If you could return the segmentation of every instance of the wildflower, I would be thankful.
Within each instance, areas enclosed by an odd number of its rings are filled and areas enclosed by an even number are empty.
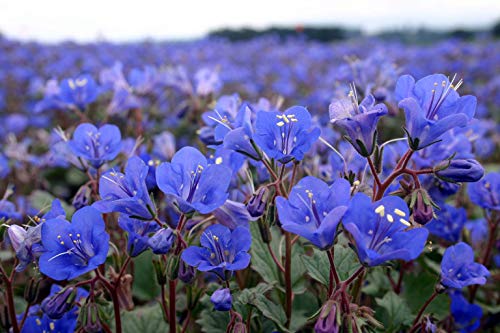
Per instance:
[[[196,149],[192,147],[184,147],[175,154],[171,162],[166,162],[159,165],[156,171],[156,177],[158,186],[163,193],[175,199],[177,205],[183,213],[189,213],[195,211],[205,214],[211,212],[223,204],[226,200],[228,196],[227,190],[229,186],[232,172],[228,167],[218,164],[208,165],[206,158]]]
[[[387,107],[381,103],[376,105],[376,100],[372,95],[368,95],[361,103],[358,102],[357,95],[355,87],[349,92],[348,99],[337,99],[332,102],[329,107],[329,111],[331,122],[339,127],[346,132],[345,138],[351,143],[358,153],[365,157],[370,156],[373,152],[376,142],[376,130],[378,119],[388,113]]]
[[[222,288],[217,290],[211,295],[210,300],[214,306],[215,311],[228,311],[231,309],[232,305],[232,297],[229,288]]]
[[[460,97],[456,90],[462,85],[463,81],[454,82],[455,76],[450,83],[448,78],[441,74],[434,74],[423,78],[416,82],[412,76],[408,75],[401,76],[397,81],[395,93],[399,101],[399,107],[403,108],[405,112],[406,122],[405,130],[407,131],[409,144],[413,150],[418,150],[430,145],[438,141],[442,135],[453,128],[466,126],[473,117],[475,112],[477,102],[474,96],[464,96]]]
[[[145,182],[149,168],[139,157],[135,156],[129,159],[125,168],[125,174],[111,170],[102,175],[99,182],[99,192],[102,200],[95,202],[92,206],[103,213],[114,212],[120,212],[126,214],[131,217],[146,220],[150,220],[154,219],[155,211],[154,205],[149,195]]]
[[[151,249],[153,253],[158,254],[166,254],[170,250],[175,239],[175,236],[171,228],[162,228],[155,232],[155,234],[150,237],[148,241],[148,245]]]
[[[184,250],[181,255],[182,260],[189,265],[195,267],[202,272],[211,271],[218,275],[221,279],[225,280],[229,279],[233,271],[245,269],[250,264],[250,255],[247,253],[250,248],[251,242],[251,235],[249,229],[242,227],[237,227],[232,231],[227,227],[220,225],[211,225],[201,234],[200,242],[203,247],[191,246]]]
[[[152,233],[156,232],[160,228],[156,222],[149,222],[141,220],[134,219],[129,217],[125,215],[120,214],[118,221],[119,226],[128,233],[127,251],[130,256],[133,257],[137,256],[149,248],[148,242]]]
[[[293,187],[288,200],[283,197],[277,197],[276,204],[280,221],[283,229],[306,238],[312,243],[320,249],[325,250],[332,246],[336,235],[336,229],[349,204],[350,196],[350,185],[348,181],[344,179],[338,179],[330,186],[321,180],[311,176],[302,179]]]
[[[60,85],[60,89],[59,96],[61,101],[67,105],[74,106],[83,111],[87,105],[93,102],[97,99],[99,92],[98,86],[94,79],[89,75],[85,74],[81,75],[74,79],[71,78],[63,80]]]
[[[461,242],[453,246],[447,248],[443,256],[441,264],[441,284],[446,287],[451,288],[460,289],[467,286],[477,284],[481,285],[486,283],[486,279],[490,274],[486,267],[481,264],[474,262],[474,251],[468,244]]]
[[[44,274],[53,279],[58,281],[65,280],[71,280],[96,268],[106,260],[109,247],[109,236],[106,232],[104,222],[100,213],[92,207],[85,207],[75,212],[72,218],[72,223],[58,218],[48,220],[43,223],[41,233],[42,243],[46,252],[42,254],[39,260],[40,271]]]
[[[431,234],[435,235],[452,243],[457,243],[460,239],[462,230],[467,220],[467,214],[465,208],[456,208],[450,205],[446,204],[442,204],[437,212],[437,217],[425,226],[429,230]]]
[[[452,182],[477,182],[483,177],[484,173],[484,169],[479,162],[473,159],[455,159],[450,161],[448,160],[442,162],[435,167],[434,168],[434,174],[439,178],[445,181]]]
[[[254,140],[261,149],[267,154],[269,158],[273,158],[285,164],[294,159],[299,161],[303,159],[304,155],[318,138],[321,132],[318,127],[313,126],[310,114],[305,107],[298,106],[294,106],[283,112],[273,111],[259,111],[256,118]]]
[[[98,168],[103,165],[106,161],[112,161],[120,152],[122,143],[120,131],[117,126],[108,124],[104,125],[98,129],[93,125],[88,123],[83,123],[78,126],[75,131],[72,139],[67,142],[70,148],[75,155],[88,161],[94,168]]]
[[[470,198],[473,203],[483,208],[494,210],[500,210],[500,173],[489,173],[482,179],[478,182],[469,185],[468,189]]]
[[[451,302],[450,306],[450,310],[454,320],[455,327],[462,333],[475,332],[479,328],[480,324],[480,320],[483,315],[483,311],[479,305],[469,303],[462,294],[461,291],[454,290],[450,294]]]
[[[428,236],[428,230],[424,228],[418,228],[406,230],[410,225],[408,221],[409,213],[408,206],[401,198],[393,196],[387,196],[376,202],[372,203],[369,197],[361,193],[357,193],[352,199],[348,209],[343,218],[343,224],[345,229],[353,236],[357,250],[358,257],[363,264],[369,266],[376,266],[390,260],[412,260],[418,257],[423,250]]]

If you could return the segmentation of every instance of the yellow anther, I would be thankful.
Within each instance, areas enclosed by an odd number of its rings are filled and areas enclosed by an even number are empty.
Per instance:
[[[357,180],[353,182],[353,186],[355,187],[360,185],[360,181],[358,180]]]
[[[411,224],[406,220],[402,218],[401,217],[399,221],[403,224],[407,226],[411,226]]]
[[[69,237],[72,237],[73,236],[72,233],[69,233]]]
[[[221,164],[223,161],[222,157],[217,157],[215,160],[215,164]]]
[[[225,250],[224,253],[225,256],[229,256],[229,251],[227,250]]]
[[[393,221],[394,223],[394,219],[392,215],[391,214],[387,214],[387,220],[392,223]]]
[[[278,127],[281,127],[285,125],[286,124],[282,121],[279,121],[277,124]]]
[[[210,258],[213,259],[215,258],[215,253],[211,253]]]
[[[491,185],[489,182],[486,182],[484,186],[486,189],[490,189]]]
[[[40,319],[37,318],[36,320],[36,324],[39,326],[42,324],[40,320]]]
[[[53,331],[55,330],[55,326],[54,322],[50,322],[49,325],[50,330]]]
[[[60,244],[63,245],[65,244],[64,241],[61,241]]]
[[[405,217],[406,215],[407,214],[399,209],[395,209],[394,212],[395,214],[401,217]]]
[[[214,235],[213,234],[213,238],[215,241],[219,241],[219,240],[218,236]]]
[[[379,214],[382,218],[385,214],[385,207],[383,205],[379,205],[375,210],[375,213]]]
[[[78,233],[77,236],[79,238],[82,236]]]
[[[59,239],[63,238],[59,235],[56,237]]]

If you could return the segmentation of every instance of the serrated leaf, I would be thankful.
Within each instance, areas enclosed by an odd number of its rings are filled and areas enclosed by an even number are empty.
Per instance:
[[[161,331],[163,332],[168,331],[168,324],[164,321],[162,310],[158,303],[157,305],[139,308],[133,311],[129,312],[122,312],[122,325],[124,333],[149,332]]]
[[[334,247],[334,262],[339,276],[342,281],[350,277],[360,266],[359,260],[358,260],[357,256],[352,249],[347,246],[336,244]]]
[[[259,283],[256,287],[250,288],[245,289],[240,292],[238,296],[238,300],[242,305],[251,304],[252,300],[256,298],[258,294],[259,295],[263,295],[272,289],[273,289],[273,286],[265,283]]]
[[[377,311],[376,314],[377,319],[383,323],[384,327],[384,332],[393,332],[400,331],[404,327],[408,326],[411,324],[414,317],[412,314],[410,309],[403,298],[392,291],[386,293],[383,298],[377,298],[376,301],[377,305],[381,308],[381,311]]]
[[[287,319],[284,311],[281,305],[276,304],[262,295],[259,295],[250,303],[254,306],[262,313],[262,315],[271,320],[283,331],[287,331],[285,324]]]
[[[304,265],[306,269],[308,275],[312,277],[315,280],[327,286],[329,285],[330,264],[327,256],[326,252],[315,249],[312,256],[302,255],[301,258]]]

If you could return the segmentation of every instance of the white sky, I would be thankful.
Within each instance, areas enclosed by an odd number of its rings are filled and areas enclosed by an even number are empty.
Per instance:
[[[500,19],[500,0],[494,0],[326,0],[248,0],[244,1],[230,0],[85,0],[0,0],[0,32],[10,37],[21,39],[34,39],[44,41],[74,40],[79,41],[90,41],[100,38],[117,41],[123,41],[147,38],[161,39],[198,37],[215,28],[248,26],[260,28],[272,25],[322,24],[339,24],[362,28],[370,33],[385,28],[420,27],[445,28],[461,26],[470,27],[481,27],[488,26]]]

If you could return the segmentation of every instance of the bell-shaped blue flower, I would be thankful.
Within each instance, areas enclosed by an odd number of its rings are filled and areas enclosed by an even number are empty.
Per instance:
[[[453,128],[466,126],[474,116],[477,102],[474,96],[464,96],[460,97],[456,90],[460,87],[462,81],[455,83],[442,74],[433,74],[425,77],[416,82],[412,76],[408,75],[401,76],[397,81],[395,93],[399,101],[399,107],[404,109],[406,120],[406,129],[408,136],[409,145],[414,150],[419,150],[436,142],[440,139],[441,135]]]
[[[257,145],[266,153],[269,158],[273,158],[285,164],[294,159],[299,161],[303,159],[304,155],[319,137],[321,132],[319,127],[313,126],[310,114],[306,108],[299,106],[294,106],[283,112],[275,111],[258,111],[255,124],[255,132],[253,138]]]
[[[85,207],[75,212],[72,218],[72,223],[58,218],[48,220],[43,223],[41,232],[42,244],[46,251],[39,259],[40,271],[47,276],[57,281],[66,280],[71,280],[96,268],[103,263],[106,259],[109,247],[109,236],[105,230],[105,225],[101,214],[95,209],[91,207]]]
[[[393,196],[387,196],[376,202],[372,203],[370,198],[366,194],[358,193],[352,199],[348,209],[343,218],[343,224],[345,229],[353,236],[360,261],[365,265],[370,266],[375,266],[380,265],[390,260],[403,260],[408,261],[417,258],[423,250],[428,236],[428,230],[424,228],[417,228],[406,230],[411,225],[408,221],[409,215],[409,210],[407,205],[403,199]]]
[[[278,212],[279,219],[283,229],[303,237],[322,250],[326,250],[332,246],[336,235],[336,229],[349,204],[350,196],[350,185],[348,181],[344,179],[338,179],[330,186],[321,180],[311,176],[302,179],[293,187],[288,199],[281,197],[276,197],[276,205]]]
[[[480,180],[484,175],[484,169],[479,162],[473,159],[454,159],[450,161],[444,161],[437,165],[434,169],[435,170],[434,174],[441,179],[445,181],[452,182],[476,182]]]
[[[233,271],[245,269],[250,264],[250,254],[248,254],[251,244],[251,235],[249,230],[244,227],[237,227],[232,231],[228,228],[222,225],[211,225],[202,234],[200,238],[201,247],[195,246],[191,246],[184,250],[181,255],[182,260],[187,264],[194,267],[203,272],[211,271],[218,275],[221,279],[225,280],[229,279]]]
[[[75,131],[72,139],[68,143],[69,147],[75,155],[88,161],[93,167],[98,168],[103,165],[106,161],[112,161],[120,152],[122,144],[121,141],[121,133],[117,126],[108,124],[104,125],[98,129],[93,125],[88,123],[83,123],[78,126]]]
[[[490,274],[486,267],[481,264],[474,262],[474,251],[468,244],[461,242],[446,249],[443,256],[441,264],[441,284],[446,287],[450,288],[459,289],[470,285],[479,284],[481,285],[486,283],[486,279]]]
[[[156,177],[158,186],[163,193],[175,199],[177,205],[183,213],[189,213],[195,211],[205,214],[209,213],[224,204],[228,196],[227,192],[230,182],[232,173],[230,169],[224,165],[218,164],[208,165],[207,160],[198,150],[192,147],[184,147],[175,154],[171,162],[166,162],[159,165],[156,171]]]
[[[376,105],[376,100],[372,95],[368,95],[361,103],[358,102],[357,95],[354,89],[349,92],[348,99],[337,99],[332,102],[329,107],[329,113],[331,122],[347,133],[345,137],[361,155],[366,157],[372,155],[376,142],[376,129],[379,118],[388,113],[387,107],[381,103]]]
[[[125,168],[125,174],[112,170],[107,172],[101,176],[99,184],[99,192],[102,200],[95,202],[92,206],[103,213],[116,212],[121,212],[131,217],[146,220],[150,220],[154,219],[155,207],[148,193],[145,180],[148,174],[149,167],[138,156],[134,156],[129,159]]]
[[[81,75],[74,79],[72,78],[63,80],[60,85],[60,100],[68,105],[75,106],[79,109],[83,111],[87,105],[93,102],[97,99],[99,93],[99,89],[94,79],[89,74]]]
[[[462,230],[467,220],[467,214],[465,208],[456,208],[450,205],[446,204],[440,204],[440,210],[436,211],[437,218],[433,220],[424,226],[430,231],[430,233],[446,240],[452,243],[455,243],[459,241],[461,236]]]
[[[500,173],[488,173],[484,178],[477,182],[469,185],[468,190],[469,196],[472,202],[477,205],[483,208],[500,211]]]
[[[465,333],[474,332],[479,328],[480,324],[480,320],[483,315],[483,312],[480,306],[475,304],[469,303],[462,294],[461,291],[455,290],[450,293],[451,302],[450,307],[450,311],[453,317],[455,326],[461,333]]]
[[[157,231],[152,235],[148,241],[148,245],[151,249],[153,253],[158,254],[166,254],[172,247],[173,243],[175,239],[175,235],[171,228],[162,228]]]
[[[148,242],[152,234],[157,231],[161,227],[155,222],[150,222],[129,218],[128,216],[120,214],[118,221],[119,226],[128,233],[127,251],[130,256],[133,257],[137,256],[149,248]]]
[[[222,288],[217,290],[211,295],[210,300],[214,306],[215,311],[228,311],[231,309],[232,305],[232,297],[229,288]]]

